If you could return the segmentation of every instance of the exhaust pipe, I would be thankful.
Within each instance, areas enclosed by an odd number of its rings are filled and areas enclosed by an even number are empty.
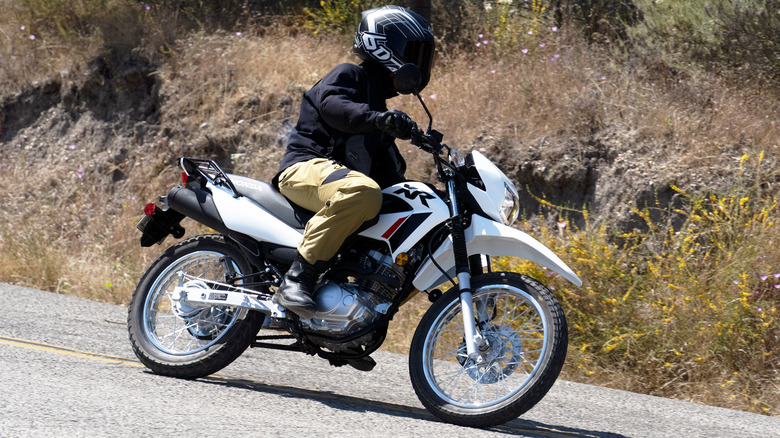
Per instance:
[[[167,197],[168,206],[172,209],[186,216],[223,234],[229,234],[230,230],[225,225],[215,205],[212,195],[208,192],[200,188],[191,189],[180,186],[175,186],[169,193]]]

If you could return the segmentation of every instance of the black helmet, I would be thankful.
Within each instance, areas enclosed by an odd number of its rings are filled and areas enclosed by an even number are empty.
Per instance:
[[[377,62],[386,68],[390,73],[394,73],[400,66],[406,63],[413,63],[420,69],[422,78],[419,91],[423,90],[429,81],[433,62],[434,48],[433,34],[428,24],[422,16],[410,10],[397,6],[385,6],[363,12],[361,21],[356,32],[353,49],[354,53],[363,60]]]

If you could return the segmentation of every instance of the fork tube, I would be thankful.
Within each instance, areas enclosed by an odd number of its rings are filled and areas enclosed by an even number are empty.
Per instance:
[[[479,357],[478,345],[481,341],[481,337],[477,331],[474,314],[471,287],[471,276],[469,266],[468,254],[466,246],[465,233],[457,201],[454,178],[450,176],[447,185],[450,196],[453,246],[456,270],[460,292],[460,297],[463,319],[463,325],[465,341],[469,358],[475,359]]]

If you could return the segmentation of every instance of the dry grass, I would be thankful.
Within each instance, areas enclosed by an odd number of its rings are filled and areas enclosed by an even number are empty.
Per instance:
[[[23,17],[21,5],[16,0],[0,0],[0,10],[4,11],[0,16],[0,87],[0,96],[12,94],[36,82],[42,81],[63,74],[75,74],[89,60],[98,54],[102,44],[101,39],[94,37],[87,37],[70,40],[66,43],[55,35],[42,35],[37,27],[33,27],[30,22]]]
[[[139,249],[135,224],[143,205],[179,182],[174,158],[185,155],[220,156],[240,173],[264,179],[271,178],[284,151],[283,133],[296,119],[301,93],[337,63],[350,61],[348,41],[342,37],[287,34],[285,30],[267,30],[260,34],[249,32],[194,33],[170,48],[157,72],[162,100],[159,136],[129,152],[122,182],[112,182],[108,174],[88,171],[81,175],[74,169],[90,160],[88,152],[68,161],[28,163],[30,152],[5,146],[0,151],[0,280],[115,303],[127,303],[136,281],[162,248]],[[607,46],[589,45],[563,30],[553,31],[547,27],[512,50],[490,43],[472,51],[445,48],[424,96],[447,142],[462,149],[481,148],[491,156],[517,161],[524,156],[526,146],[546,139],[553,163],[562,152],[585,155],[588,141],[605,132],[619,136],[626,144],[612,152],[664,163],[678,173],[695,173],[699,168],[739,162],[744,153],[755,159],[764,150],[763,169],[745,168],[745,181],[734,180],[734,187],[774,187],[778,180],[780,104],[775,90],[730,82],[713,72],[694,69],[678,75],[652,62],[620,56]],[[740,306],[727,315],[712,312],[699,341],[714,348],[683,348],[685,335],[700,324],[683,304],[686,296],[699,305],[709,286],[727,303],[729,280],[744,275],[746,291],[760,284],[749,269],[763,253],[759,275],[780,272],[775,249],[780,242],[775,224],[748,240],[749,234],[740,234],[743,252],[721,265],[694,264],[686,270],[669,253],[685,241],[657,239],[670,246],[654,254],[618,247],[608,221],[592,217],[586,228],[576,234],[561,233],[531,219],[525,225],[581,272],[587,286],[574,291],[537,267],[519,266],[556,286],[572,325],[572,344],[565,374],[570,379],[777,415],[776,378],[764,373],[738,374],[744,364],[726,361],[715,324],[739,328]],[[99,45],[92,37],[76,38],[73,46],[57,47],[18,34],[21,24],[0,13],[0,56],[0,80],[2,95],[64,71],[78,71]],[[416,297],[393,321],[386,348],[405,353],[415,325],[427,305],[426,297]],[[428,160],[404,143],[410,178],[429,179],[432,173]],[[424,115],[412,97],[399,97],[388,102],[424,122]],[[660,254],[664,270],[654,274],[645,263]],[[626,323],[635,316],[653,336],[634,337],[641,329]],[[664,221],[656,233],[674,237]],[[185,224],[190,234],[207,231],[190,223]],[[713,187],[697,187],[698,193],[709,194]],[[11,8],[15,2],[0,0],[0,5]],[[623,299],[641,295],[644,300]],[[757,375],[761,384],[750,382]]]

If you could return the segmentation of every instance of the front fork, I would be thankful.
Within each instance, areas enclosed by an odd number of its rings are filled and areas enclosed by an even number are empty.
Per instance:
[[[465,341],[468,357],[478,363],[481,361],[482,357],[480,353],[486,351],[489,347],[488,341],[478,330],[474,310],[472,295],[470,265],[466,245],[465,232],[457,201],[455,182],[451,175],[447,182],[448,190],[450,194],[450,205],[451,211],[453,247],[455,259],[456,274],[460,291],[460,300],[463,318],[463,326]],[[484,305],[478,307],[480,321],[488,320],[487,311]]]

